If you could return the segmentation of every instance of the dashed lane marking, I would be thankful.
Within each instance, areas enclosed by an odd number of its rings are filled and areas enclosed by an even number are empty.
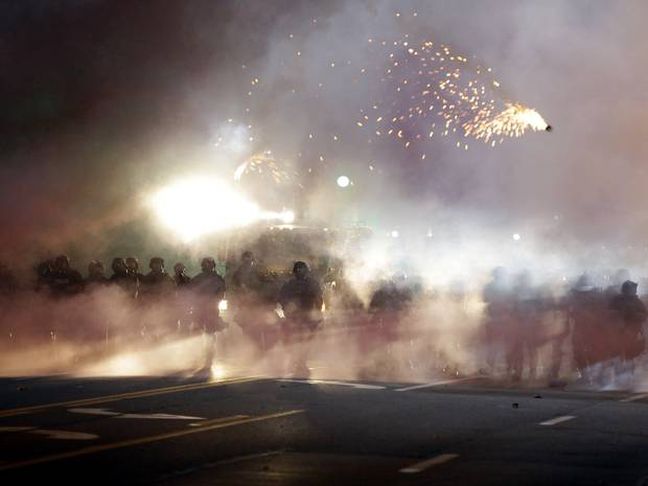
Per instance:
[[[283,454],[285,452],[284,448],[279,450],[276,450],[252,454],[234,457],[214,462],[202,464],[198,466],[188,468],[172,472],[159,477],[157,481],[160,482],[167,480],[184,476],[195,473],[197,471],[211,469],[225,465],[227,465],[275,456]]]
[[[477,377],[467,377],[455,379],[438,381],[415,385],[395,389],[394,391],[401,392],[427,388],[445,385],[450,384],[458,383],[470,380],[475,380]]]
[[[424,461],[419,462],[406,467],[399,470],[399,472],[406,474],[415,474],[423,471],[431,467],[443,464],[455,459],[460,456],[458,454],[450,453],[441,454],[431,458]]]
[[[359,383],[340,381],[326,380],[304,379],[279,379],[278,382],[295,383],[315,385],[326,385],[345,386],[360,389],[375,390],[379,390],[386,389],[386,387],[381,385],[376,385]]]
[[[221,417],[209,420],[205,420],[188,424],[191,427],[203,427],[215,424],[223,423],[236,420],[244,419],[249,417],[249,415],[231,415],[233,416]]]
[[[73,408],[68,410],[68,412],[80,414],[106,416],[121,419],[137,419],[160,420],[204,420],[204,417],[200,417],[168,414],[164,413],[143,414],[135,413],[124,413],[116,412],[103,408]]]
[[[632,402],[644,399],[644,398],[648,398],[648,393],[640,393],[642,394],[637,394],[629,396],[619,400],[621,402]]]
[[[0,418],[21,415],[37,413],[54,408],[63,407],[67,408],[76,407],[80,407],[131,399],[195,390],[249,382],[259,380],[260,376],[250,377],[236,378],[205,383],[205,382],[144,390],[84,399],[61,402],[3,410],[0,411]]]
[[[30,434],[45,435],[48,439],[67,440],[93,440],[98,438],[99,436],[95,434],[80,432],[60,430],[37,429],[29,432]]]
[[[546,426],[550,426],[554,425],[571,420],[577,417],[569,415],[565,415],[563,416],[559,416],[549,420],[544,421],[539,423],[539,425]]]
[[[4,464],[0,464],[0,471],[17,469],[35,465],[99,453],[106,451],[140,445],[184,436],[219,429],[290,416],[304,413],[303,408],[270,414],[241,419],[223,423],[217,423],[209,426],[192,428],[173,432],[101,445],[91,446],[72,451],[39,457],[11,463]]]

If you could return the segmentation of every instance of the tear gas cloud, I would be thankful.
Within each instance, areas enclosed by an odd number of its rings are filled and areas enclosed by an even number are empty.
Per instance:
[[[640,133],[642,112],[635,102],[643,96],[635,79],[642,78],[639,47],[645,35],[637,20],[645,6],[639,1],[622,6],[587,2],[516,2],[475,7],[469,3],[417,2],[334,2],[274,2],[272,6],[225,2],[217,8],[198,1],[129,26],[116,22],[105,46],[84,42],[89,53],[73,51],[70,62],[84,62],[99,49],[109,53],[87,61],[89,74],[78,91],[63,95],[53,83],[41,94],[59,100],[59,111],[35,112],[21,124],[6,118],[4,128],[16,142],[6,147],[2,182],[6,210],[3,220],[6,257],[70,250],[81,257],[104,256],[130,238],[147,244],[152,224],[142,212],[141,196],[175,177],[214,171],[228,177],[254,154],[271,151],[281,169],[297,174],[293,183],[274,189],[272,176],[249,189],[266,210],[298,209],[297,216],[333,225],[363,223],[379,231],[419,225],[424,232],[441,218],[476,230],[471,240],[486,232],[511,233],[528,226],[550,253],[564,253],[566,260],[604,246],[618,262],[631,245],[630,258],[643,259],[645,249],[641,211],[644,201],[642,160],[647,148]],[[469,151],[455,149],[462,136],[435,138],[425,141],[426,159],[394,142],[375,140],[368,144],[367,133],[354,125],[361,114],[385,90],[377,73],[390,67],[371,52],[369,42],[401,40],[407,34],[412,45],[430,38],[490,67],[508,98],[533,106],[560,128],[549,136],[534,134],[491,148],[469,140]],[[77,6],[44,7],[36,2],[25,2],[22,13],[4,21],[24,24],[24,32],[15,44],[14,56],[20,56],[47,23],[71,22],[70,38],[83,35],[74,15],[92,24],[104,11],[103,1]],[[155,28],[165,25],[167,55],[151,53]],[[350,194],[341,195],[334,183],[341,172],[355,182]],[[61,66],[45,62],[42,69],[51,77],[64,75]],[[91,97],[96,102],[91,113],[80,112],[80,105]],[[15,68],[15,79],[29,79],[27,68]],[[129,29],[136,29],[143,44],[137,49]],[[99,88],[107,82],[114,89],[105,97]],[[175,41],[184,34],[192,36],[188,46]],[[192,56],[198,66],[184,66],[183,58]],[[151,245],[138,253],[162,252]],[[138,62],[148,57],[146,70]]]
[[[97,0],[51,6],[27,0],[3,17],[1,28],[15,36],[5,58],[11,76],[2,93],[9,107],[0,118],[3,137],[2,200],[2,258],[29,276],[34,261],[49,254],[70,253],[76,262],[128,254],[153,255],[195,263],[200,254],[238,252],[267,228],[269,215],[300,225],[322,229],[369,228],[374,236],[360,247],[334,244],[326,252],[343,260],[350,280],[365,303],[375,280],[399,270],[445,291],[459,284],[476,293],[495,265],[531,270],[538,281],[558,282],[588,269],[604,278],[613,267],[628,266],[637,278],[646,274],[644,163],[648,150],[644,129],[642,47],[646,42],[644,2],[500,2],[356,1],[186,2],[164,9],[113,5]],[[394,113],[408,116],[410,88],[402,88],[405,73],[423,83],[427,76],[408,71],[409,48],[431,42],[476,65],[490,67],[488,88],[498,106],[532,107],[556,128],[550,133],[529,133],[491,147],[470,129],[467,137],[463,117],[442,136],[447,118],[437,102],[427,118],[408,119],[391,136],[375,135]],[[202,180],[186,194],[163,199],[164,189],[198,177]],[[474,128],[490,143],[493,124]],[[404,77],[386,76],[396,60]],[[150,194],[160,197],[152,210]],[[17,62],[29,54],[30,64]],[[34,54],[33,45],[47,46]],[[185,208],[175,198],[191,202]]]

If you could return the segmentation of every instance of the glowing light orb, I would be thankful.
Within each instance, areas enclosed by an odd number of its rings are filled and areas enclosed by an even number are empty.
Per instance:
[[[341,188],[345,188],[349,186],[350,185],[350,181],[349,177],[345,176],[346,175],[342,175],[337,178],[337,185]]]
[[[282,212],[278,213],[277,218],[286,224],[290,224],[294,222],[296,217],[294,212],[290,210],[283,210]]]
[[[392,232],[391,230],[390,236],[393,238],[399,238],[399,236],[400,236],[398,231],[397,230],[393,230]]]
[[[518,233],[514,233],[512,236],[513,240],[515,241],[519,241],[521,239],[521,235]]]
[[[216,363],[212,365],[210,370],[211,374],[211,379],[214,380],[220,380],[224,379],[227,375],[227,371],[225,367],[221,364]]]

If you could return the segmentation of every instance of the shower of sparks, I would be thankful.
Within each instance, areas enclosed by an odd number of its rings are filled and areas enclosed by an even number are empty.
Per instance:
[[[463,127],[467,136],[472,136],[477,139],[483,140],[488,143],[493,138],[502,136],[519,137],[523,135],[527,129],[535,131],[547,130],[549,126],[538,112],[532,109],[518,104],[507,103],[505,109],[494,116],[482,119],[479,115],[473,121],[464,123]]]
[[[388,61],[380,75],[380,81],[386,90],[370,107],[362,110],[356,125],[373,131],[377,137],[392,136],[406,148],[423,143],[434,136],[447,136],[455,133],[462,138],[456,144],[458,148],[468,149],[467,138],[473,138],[494,145],[508,137],[519,137],[529,130],[548,130],[548,125],[537,112],[518,103],[508,102],[502,93],[500,82],[492,77],[492,69],[481,65],[465,56],[454,52],[449,46],[426,41],[417,45],[411,45],[407,35],[402,40],[393,42],[369,40],[370,46],[378,46],[379,54]],[[426,154],[421,152],[421,158],[425,160]]]
[[[264,147],[276,149],[280,159],[299,160],[331,167],[340,163],[350,147],[366,144],[374,151],[382,151],[381,141],[393,140],[423,161],[434,159],[428,153],[433,137],[450,137],[457,148],[468,151],[470,142],[477,140],[493,147],[510,137],[520,137],[527,132],[551,129],[538,112],[519,103],[507,96],[490,68],[442,43],[414,41],[408,33],[397,39],[368,38],[365,46],[358,45],[362,52],[362,57],[349,53],[312,51],[299,34],[287,33],[284,53],[277,56],[276,61],[283,75],[277,79],[255,71],[249,64],[241,64],[248,81],[242,85],[242,112],[236,115],[237,123],[247,127],[246,142],[252,150]],[[254,173],[270,178],[276,183],[295,182],[296,174],[284,170],[270,152],[256,153],[237,168],[233,177],[238,181],[244,180],[247,174]],[[301,121],[295,134],[302,137],[300,145],[279,144],[273,139],[267,139],[268,123],[273,124],[278,113],[285,113],[287,118],[294,116]],[[335,110],[310,110],[307,117],[301,117],[302,111],[314,101],[329,103]],[[272,104],[279,92],[282,104],[279,110]],[[400,12],[396,17],[419,17],[415,11],[410,16]],[[320,75],[311,77],[297,74],[313,72]]]
[[[266,175],[270,176],[275,183],[279,184],[291,181],[294,177],[287,170],[283,169],[273,156],[271,151],[267,150],[253,155],[237,167],[234,173],[234,179],[240,182],[245,174],[254,173],[261,176]]]

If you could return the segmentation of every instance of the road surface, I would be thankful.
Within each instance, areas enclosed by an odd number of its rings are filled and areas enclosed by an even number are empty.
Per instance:
[[[240,375],[220,381],[173,377],[143,378],[77,379],[67,377],[0,379],[0,481],[4,484],[24,484],[41,477],[73,483],[192,485],[221,484],[445,484],[516,485],[527,484],[648,485],[648,394],[507,388],[483,378],[438,380],[424,384],[295,380]]]

